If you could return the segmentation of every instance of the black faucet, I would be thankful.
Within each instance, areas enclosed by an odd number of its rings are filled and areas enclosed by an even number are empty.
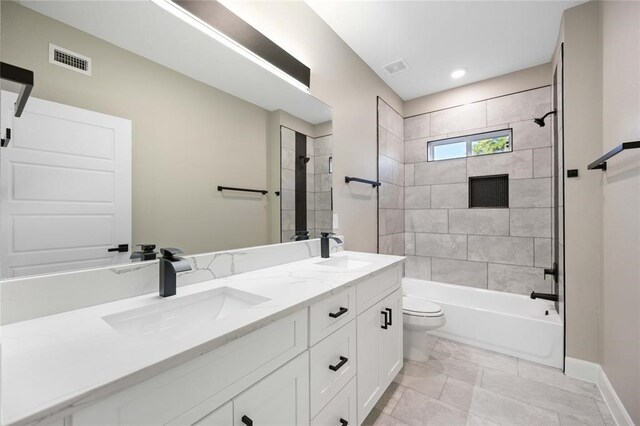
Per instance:
[[[290,240],[298,241],[307,240],[309,239],[309,231],[305,230],[303,231],[296,231],[295,235],[290,238]]]
[[[333,234],[327,232],[323,232],[322,231],[320,241],[321,239],[321,257],[324,258],[330,258],[329,241],[330,239],[334,239],[338,244],[342,244],[344,242],[338,238],[334,236],[332,236]]]
[[[145,261],[154,260],[157,258],[157,254],[154,249],[156,248],[155,244],[140,244],[138,245],[141,249],[140,251],[136,251],[131,254],[130,259],[136,261],[134,260]]]
[[[163,297],[168,297],[176,294],[176,281],[177,273],[180,272],[190,271],[192,269],[190,264],[186,259],[175,256],[184,252],[177,248],[161,248],[160,250],[162,257],[159,261],[159,265],[160,269],[159,274],[159,294]]]
[[[556,294],[540,293],[532,292],[530,296],[532,300],[533,299],[543,299],[552,301],[556,302],[559,300],[559,296]]]

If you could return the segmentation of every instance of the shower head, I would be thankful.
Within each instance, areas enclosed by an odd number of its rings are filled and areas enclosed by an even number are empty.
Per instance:
[[[300,159],[302,165],[303,165],[307,164],[310,160],[310,157],[304,156],[300,155],[302,156],[297,157]]]
[[[534,123],[535,123],[541,127],[545,127],[545,121],[546,117],[557,112],[556,109],[545,114],[543,117],[539,118],[535,118],[533,119]]]

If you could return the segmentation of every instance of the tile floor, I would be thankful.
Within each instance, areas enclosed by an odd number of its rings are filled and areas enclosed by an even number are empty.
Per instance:
[[[417,425],[572,425],[616,425],[598,389],[595,385],[565,376],[559,370],[489,351],[443,339],[427,336],[434,351],[427,362],[413,362],[406,360],[404,367],[363,424],[370,426]]]

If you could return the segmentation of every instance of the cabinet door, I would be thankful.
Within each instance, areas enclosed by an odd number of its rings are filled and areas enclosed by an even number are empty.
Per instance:
[[[381,303],[381,311],[385,311],[389,312],[390,318],[390,323],[386,329],[380,329],[381,335],[380,343],[381,347],[380,371],[383,390],[388,386],[403,366],[403,327],[402,304],[402,295],[401,290],[398,290],[385,298]]]
[[[194,422],[194,426],[231,426],[233,423],[233,405],[231,401],[220,407],[200,420],[195,423]]]
[[[382,325],[384,325],[383,315],[381,311],[381,301],[360,314],[357,318],[357,388],[358,414],[358,425],[362,423],[379,398],[383,390],[383,384],[381,374],[381,351]]]
[[[234,426],[278,426],[309,425],[309,363],[308,352],[305,352],[256,384],[241,394],[233,400],[234,410]]]

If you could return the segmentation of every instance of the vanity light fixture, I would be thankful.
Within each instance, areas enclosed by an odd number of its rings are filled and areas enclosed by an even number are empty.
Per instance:
[[[309,93],[309,87],[303,83],[247,48],[226,35],[208,23],[171,0],[151,0],[152,2],[181,20],[202,32],[268,71],[292,85],[305,93]]]
[[[451,77],[455,79],[458,79],[462,77],[466,74],[466,69],[462,68],[461,69],[457,69],[455,70],[451,73]]]

